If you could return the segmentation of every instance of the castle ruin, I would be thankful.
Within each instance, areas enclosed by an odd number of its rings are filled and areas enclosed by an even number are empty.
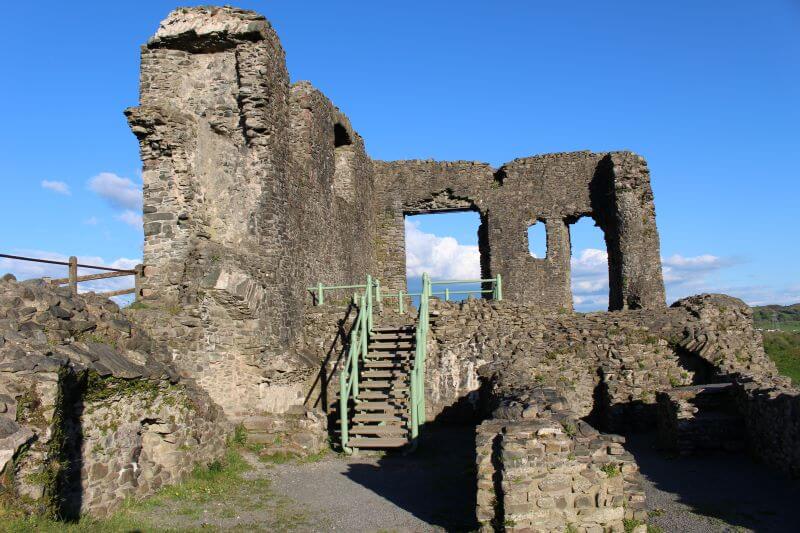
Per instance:
[[[223,410],[226,423],[243,424],[253,438],[272,443],[279,434],[282,444],[299,453],[317,451],[336,427],[328,423],[336,409],[337,377],[355,319],[347,292],[318,307],[309,286],[351,285],[372,274],[389,291],[406,290],[404,216],[450,210],[478,212],[482,278],[503,277],[504,299],[432,300],[433,325],[426,342],[430,361],[425,383],[425,420],[470,419],[477,422],[477,518],[485,530],[530,531],[622,531],[623,520],[646,520],[647,509],[634,458],[624,450],[622,433],[637,428],[658,428],[664,445],[685,454],[713,447],[738,446],[777,469],[800,475],[800,394],[766,357],[746,304],[724,295],[699,295],[666,306],[653,197],[646,160],[631,152],[573,152],[523,157],[496,168],[479,162],[375,161],[346,116],[309,82],[290,82],[280,41],[267,19],[255,13],[230,7],[198,7],[173,10],[141,51],[140,104],[124,112],[140,145],[144,187],[144,268],[138,308],[127,311],[128,318],[168,351],[174,373]],[[573,313],[570,286],[570,223],[589,216],[603,232],[608,252],[609,313]],[[547,257],[534,259],[528,251],[526,232],[535,223],[546,226]],[[383,305],[376,309],[376,323],[413,326],[417,315]],[[84,512],[112,509],[108,501],[99,499]]]

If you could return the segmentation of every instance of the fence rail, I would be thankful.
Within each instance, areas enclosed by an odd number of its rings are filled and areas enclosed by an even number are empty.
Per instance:
[[[445,301],[449,301],[452,295],[491,294],[492,299],[501,301],[503,297],[502,276],[498,274],[495,278],[460,280],[450,280],[432,281],[428,278],[429,285],[427,295],[428,297],[437,296],[443,296]],[[342,290],[364,289],[369,298],[374,298],[376,303],[381,304],[383,299],[397,299],[398,309],[401,314],[405,312],[405,298],[422,297],[425,293],[425,289],[418,293],[407,292],[402,290],[396,291],[382,289],[379,279],[367,275],[367,283],[363,284],[326,286],[321,283],[307,289],[313,294],[315,305],[324,305],[326,292]],[[478,284],[482,287],[492,287],[490,288],[462,289],[452,290],[447,285],[464,285],[466,284]],[[436,286],[445,286],[443,291],[434,292],[432,288]],[[365,290],[370,286],[372,290]]]
[[[42,278],[53,285],[68,285],[74,295],[78,293],[78,283],[103,279],[128,276],[134,276],[134,288],[123,289],[98,293],[108,297],[130,294],[135,294],[138,299],[140,279],[142,275],[142,264],[138,265],[133,269],[122,269],[110,267],[78,263],[77,257],[71,256],[68,261],[61,261],[5,254],[0,254],[0,258],[66,266],[68,267],[68,276],[63,278]],[[106,271],[106,273],[78,276],[78,268],[85,268]]]

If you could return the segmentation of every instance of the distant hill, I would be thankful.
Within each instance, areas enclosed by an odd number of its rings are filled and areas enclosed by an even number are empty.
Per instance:
[[[800,303],[787,306],[772,305],[753,307],[754,322],[756,327],[763,330],[763,339],[765,351],[775,362],[780,372],[792,378],[795,384],[800,386]]]
[[[800,303],[786,306],[775,305],[759,306],[753,307],[754,322],[756,327],[762,329],[776,329],[784,331],[800,331]]]

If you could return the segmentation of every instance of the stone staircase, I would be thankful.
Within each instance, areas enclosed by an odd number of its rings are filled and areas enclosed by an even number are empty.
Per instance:
[[[413,325],[400,324],[375,327],[368,343],[367,361],[359,365],[359,393],[351,411],[348,447],[356,449],[387,449],[405,447],[410,442],[409,419],[410,385],[410,373],[413,363],[415,351],[415,330]]]

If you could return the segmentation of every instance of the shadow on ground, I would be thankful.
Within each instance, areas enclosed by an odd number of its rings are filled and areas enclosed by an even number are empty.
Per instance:
[[[429,424],[423,431],[423,437],[416,451],[405,455],[398,453],[387,454],[374,463],[349,463],[345,476],[382,497],[426,523],[451,531],[474,531],[479,527],[475,517],[476,499],[475,425],[449,426]]]
[[[648,507],[655,510],[650,522],[661,527],[665,532],[734,531],[751,530],[759,532],[779,532],[800,531],[800,481],[788,479],[782,474],[764,465],[756,463],[746,454],[716,453],[690,457],[671,458],[656,449],[654,433],[629,435],[626,447],[635,457],[645,478]]]

